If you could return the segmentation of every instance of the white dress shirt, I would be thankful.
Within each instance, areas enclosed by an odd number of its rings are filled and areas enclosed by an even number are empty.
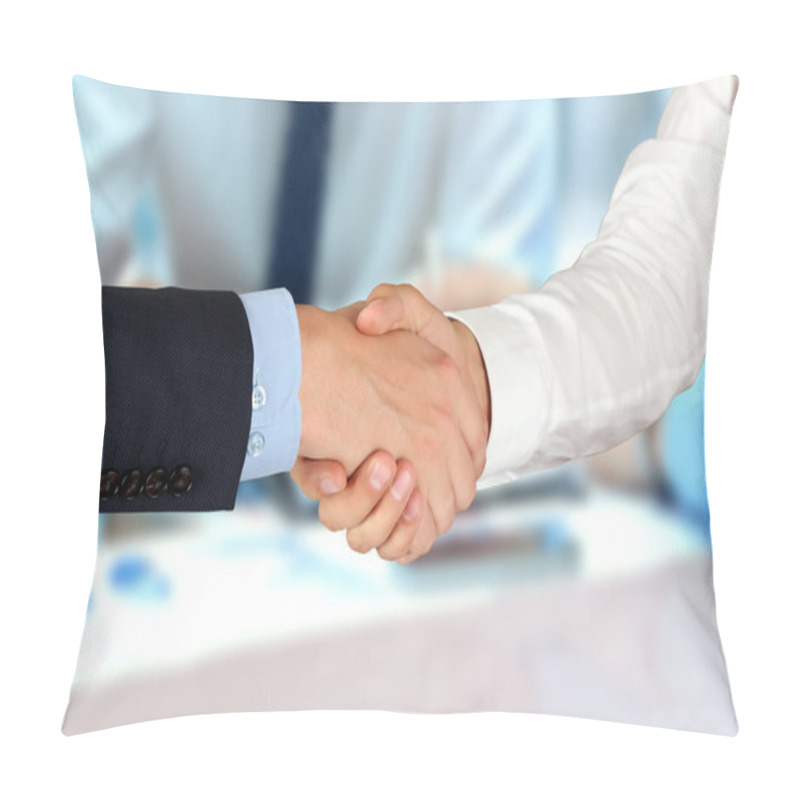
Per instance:
[[[584,249],[574,266],[551,277],[540,291],[508,297],[496,305],[451,314],[471,329],[481,347],[491,392],[492,424],[481,488],[499,484],[523,474],[609,449],[658,419],[674,396],[692,385],[703,361],[706,348],[709,273],[722,168],[732,108],[739,82],[734,75],[674,89],[663,113],[656,137],[641,143],[631,153],[618,180],[596,240]]]

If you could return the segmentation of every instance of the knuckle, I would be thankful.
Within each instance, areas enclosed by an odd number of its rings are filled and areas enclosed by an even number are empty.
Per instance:
[[[369,295],[370,299],[378,297],[382,297],[394,290],[395,287],[391,284],[384,282],[376,286]]]
[[[418,546],[415,546],[409,554],[409,560],[415,560],[427,554],[430,550],[432,546],[433,542],[426,542]]]
[[[364,531],[358,528],[347,530],[346,539],[351,549],[362,554],[366,553],[371,549],[371,545]]]
[[[310,500],[319,500],[320,496],[320,493],[316,486],[314,487],[307,485],[301,483],[295,479],[295,482],[300,490],[304,496]]]
[[[442,369],[447,380],[453,383],[461,383],[461,373],[456,363],[449,355],[445,354],[447,359],[442,362]]]
[[[460,501],[457,507],[457,511],[462,511],[467,509],[471,505],[475,498],[476,494],[476,485],[474,482],[470,482],[467,486],[465,486],[460,497]]]
[[[377,550],[379,556],[385,560],[396,560],[402,557],[408,552],[410,541],[413,536],[413,531],[406,531],[402,533],[397,533],[391,537],[392,538]]]
[[[435,536],[418,536],[412,544],[412,545],[408,554],[412,561],[427,554],[432,548],[435,541]]]
[[[448,436],[452,428],[456,425],[454,412],[449,405],[445,403],[430,406],[429,412],[432,426],[440,437],[444,437]]]
[[[335,513],[334,513],[329,505],[327,505],[324,500],[319,503],[318,516],[321,524],[330,531],[336,531],[340,530],[342,526],[340,525]]]
[[[436,349],[431,356],[433,365],[439,374],[440,378],[449,381],[458,376],[458,370],[452,358],[444,350]]]
[[[455,504],[451,501],[440,510],[435,519],[437,532],[437,536],[443,535],[449,531],[455,519]]]
[[[391,541],[386,543],[377,549],[377,552],[380,558],[387,561],[393,561],[398,559],[405,555],[407,548],[397,537],[392,537]]]
[[[316,486],[310,481],[306,469],[296,466],[290,472],[290,476],[293,481],[307,498],[312,499],[317,499]]]

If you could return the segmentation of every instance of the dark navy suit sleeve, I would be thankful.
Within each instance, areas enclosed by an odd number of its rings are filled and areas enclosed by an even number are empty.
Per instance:
[[[233,292],[102,287],[102,308],[106,381],[106,417],[100,487],[100,512],[207,511],[233,508],[245,457],[251,418],[253,349],[247,317],[239,296]]]

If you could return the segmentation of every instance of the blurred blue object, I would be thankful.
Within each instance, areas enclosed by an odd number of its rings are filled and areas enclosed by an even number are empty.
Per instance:
[[[538,527],[540,544],[543,552],[550,554],[560,553],[567,550],[573,546],[573,537],[568,528],[565,522],[562,518],[554,516],[540,522]]]
[[[121,594],[131,599],[149,601],[158,601],[165,600],[171,593],[171,585],[167,578],[156,571],[150,561],[142,556],[134,555],[125,555],[118,558],[110,568],[109,581],[112,588],[116,593]]]
[[[662,453],[664,471],[671,495],[681,510],[701,526],[706,538],[710,540],[709,525],[710,519],[705,472],[704,431],[704,383],[705,367],[704,363],[693,386],[674,398],[663,418]]]

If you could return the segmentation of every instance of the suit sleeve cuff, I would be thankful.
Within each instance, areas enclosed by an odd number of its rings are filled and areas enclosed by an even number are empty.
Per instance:
[[[295,305],[289,292],[284,289],[275,289],[239,295],[248,318],[253,346],[253,373],[252,414],[246,454],[240,480],[246,481],[290,470],[298,455],[301,425],[299,390],[301,375],[301,346]]]

